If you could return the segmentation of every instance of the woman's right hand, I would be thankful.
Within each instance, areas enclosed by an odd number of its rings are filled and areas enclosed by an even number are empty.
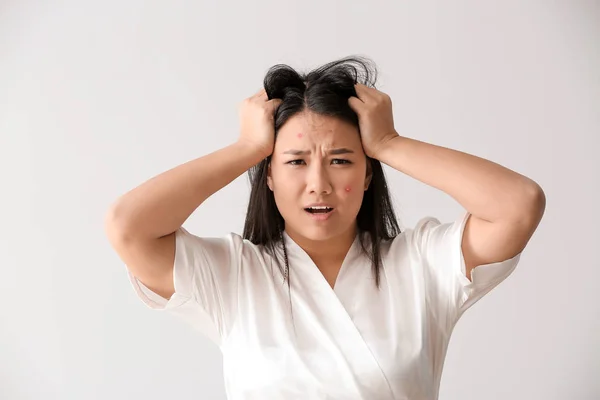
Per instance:
[[[274,122],[274,116],[275,112],[281,103],[282,99],[271,99],[270,101],[264,88],[251,97],[244,100],[240,107],[240,135],[238,141],[250,145],[265,158],[272,154],[274,147],[274,133],[275,129]]]

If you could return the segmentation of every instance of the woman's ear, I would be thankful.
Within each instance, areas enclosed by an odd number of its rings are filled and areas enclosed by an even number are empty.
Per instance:
[[[271,174],[271,163],[268,164],[267,177],[267,185],[272,192],[273,190],[273,182]]]
[[[371,163],[369,159],[367,159],[367,170],[365,180],[364,191],[368,190],[368,188],[372,179],[372,168]]]

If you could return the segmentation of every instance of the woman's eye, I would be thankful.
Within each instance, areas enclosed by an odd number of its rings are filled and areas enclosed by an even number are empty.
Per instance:
[[[350,164],[351,162],[349,160],[341,159],[333,159],[332,162],[332,164]]]
[[[291,160],[286,163],[287,164],[293,165],[296,166],[305,164],[305,161],[302,159],[297,159],[295,160]],[[332,159],[331,163],[340,165],[341,164],[351,164],[351,161],[343,159]]]
[[[287,164],[294,165],[299,165],[305,161],[301,159],[296,159],[298,160],[292,160],[287,162]]]

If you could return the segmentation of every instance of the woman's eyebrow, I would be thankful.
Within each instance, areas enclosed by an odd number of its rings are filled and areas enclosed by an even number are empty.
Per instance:
[[[349,154],[354,153],[354,151],[350,149],[346,148],[339,148],[335,149],[328,150],[328,154],[332,155]],[[289,154],[298,156],[301,155],[305,155],[310,154],[310,150],[303,150],[289,149],[291,150],[284,151],[283,154]]]

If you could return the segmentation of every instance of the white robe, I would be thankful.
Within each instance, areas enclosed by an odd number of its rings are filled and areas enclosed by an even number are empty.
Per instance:
[[[360,252],[358,236],[346,256],[333,289],[309,257],[288,235],[284,233],[289,260],[292,310],[287,286],[277,266],[263,249],[232,233],[222,238],[199,238],[181,227],[176,234],[176,253],[174,267],[175,294],[168,300],[152,292],[129,272],[129,277],[139,298],[150,308],[167,311],[184,319],[219,346],[223,355],[225,386],[228,399],[296,399],[437,400],[444,361],[452,330],[462,314],[515,270],[521,254],[505,261],[478,266],[472,273],[472,283],[466,277],[460,241],[469,212],[464,212],[456,221],[444,224],[434,217],[423,217],[413,229],[407,229],[391,241],[383,245],[380,290],[376,288],[370,260]]]

